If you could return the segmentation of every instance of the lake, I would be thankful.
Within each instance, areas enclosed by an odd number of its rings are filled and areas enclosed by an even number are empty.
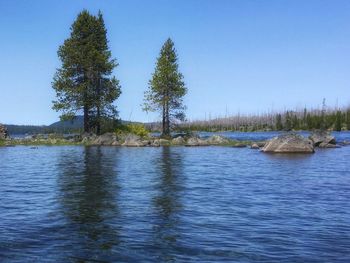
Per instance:
[[[315,154],[303,155],[271,155],[247,148],[215,147],[171,147],[147,148],[59,146],[41,146],[36,149],[24,146],[0,147],[0,262],[350,262],[350,146],[336,149],[318,149]],[[269,138],[275,133],[225,133],[232,138]],[[336,133],[337,140],[350,140],[350,133]]]

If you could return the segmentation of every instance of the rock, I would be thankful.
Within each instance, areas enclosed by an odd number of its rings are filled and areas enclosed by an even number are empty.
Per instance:
[[[183,145],[187,142],[186,141],[184,138],[185,137],[179,136],[177,137],[172,140],[172,144],[175,145]]]
[[[151,144],[152,147],[160,147],[160,144],[159,139],[155,139]]]
[[[81,136],[80,136],[82,141],[81,142],[85,144],[87,143],[91,143],[97,138],[96,134],[92,133],[83,132],[85,133],[81,134]]]
[[[267,142],[256,142],[256,143],[259,147],[260,148],[264,147],[266,143]]]
[[[166,139],[161,139],[163,138],[159,139],[160,146],[161,145],[163,146],[170,145],[170,141]]]
[[[319,144],[318,147],[321,148],[339,148],[341,147],[334,144],[326,143],[323,142]]]
[[[140,137],[136,135],[132,134],[128,134],[125,138],[125,142],[121,145],[123,146],[134,147],[140,147],[145,146],[144,142],[142,142]]]
[[[251,149],[259,149],[260,148],[258,144],[257,143],[253,143],[251,146]]]
[[[247,144],[243,143],[237,143],[233,145],[231,145],[231,147],[238,148],[243,148],[247,147]]]
[[[206,140],[208,144],[213,145],[225,144],[229,143],[229,139],[226,138],[222,136],[218,135],[214,135],[210,137]]]
[[[7,129],[4,125],[0,124],[0,139],[4,140],[8,138],[8,133]]]
[[[310,141],[311,139],[315,147],[319,147],[320,144],[324,144],[323,145],[327,144],[331,144],[335,145],[336,143],[335,137],[330,134],[331,133],[327,131],[323,131],[317,130],[319,131],[314,131],[309,137]]]
[[[186,144],[184,145],[187,146],[206,146],[208,145],[207,141],[201,139],[199,138],[193,137],[188,139]]]
[[[350,141],[348,141],[344,140],[344,141],[340,143],[340,145],[345,146],[346,146],[350,145]]]
[[[312,141],[307,139],[300,135],[293,133],[289,133],[287,134],[283,134],[268,141],[262,150],[263,152],[272,153],[314,153],[314,148],[313,143]]]
[[[112,145],[117,139],[115,134],[113,133],[105,133],[105,134],[98,136],[97,136],[95,140],[93,140],[92,144],[95,145]]]
[[[152,141],[150,140],[142,140],[143,147],[144,146],[152,146]]]
[[[112,144],[112,146],[119,146],[122,144],[118,141],[114,141]]]

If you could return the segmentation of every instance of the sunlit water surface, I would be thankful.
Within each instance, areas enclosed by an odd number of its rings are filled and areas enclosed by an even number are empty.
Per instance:
[[[350,262],[350,147],[322,150],[310,155],[271,155],[247,148],[215,147],[174,147],[146,148],[90,147],[69,146],[32,148],[16,146],[0,148],[0,262],[233,262]],[[349,133],[338,133],[341,139],[349,139]]]

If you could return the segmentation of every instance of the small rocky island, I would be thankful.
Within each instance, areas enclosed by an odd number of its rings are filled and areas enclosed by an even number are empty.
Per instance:
[[[252,149],[259,149],[263,152],[268,153],[314,153],[316,147],[321,148],[336,148],[341,146],[336,144],[335,137],[328,131],[313,131],[310,136],[306,138],[299,134],[292,132],[283,133],[278,136],[266,141],[242,141],[234,140],[218,135],[213,135],[204,139],[195,133],[185,134],[178,134],[171,138],[164,139],[164,138],[148,136],[140,136],[130,133],[106,133],[99,136],[93,133],[84,133],[80,135],[71,135],[65,136],[58,134],[50,134],[46,135],[42,134],[34,135],[30,135],[23,138],[10,138],[5,125],[0,125],[0,145],[5,146],[27,145],[31,146],[44,145],[50,146],[67,145],[102,146],[140,147],[180,146],[194,147],[203,146],[217,146],[240,147],[249,147]],[[347,141],[342,143],[343,146],[350,144]]]

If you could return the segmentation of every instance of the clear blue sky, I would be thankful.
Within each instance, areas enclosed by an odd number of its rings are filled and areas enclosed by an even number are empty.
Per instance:
[[[316,107],[322,104],[322,98],[326,98],[328,105],[350,105],[350,1],[331,0],[327,1],[295,0],[237,1],[233,0],[133,1],[30,1],[0,0],[0,34],[0,122],[18,124],[50,124],[58,119],[59,114],[51,109],[55,94],[50,85],[55,71],[60,64],[57,55],[57,49],[69,35],[69,29],[77,14],[84,8],[95,14],[100,9],[103,13],[108,31],[108,37],[113,56],[117,58],[120,65],[115,71],[116,77],[120,80],[123,93],[116,103],[119,108],[121,117],[126,120],[149,121],[157,120],[158,114],[148,115],[141,110],[140,105],[162,44],[170,36],[174,41],[179,55],[180,69],[184,75],[189,92],[185,100],[188,107],[187,116],[191,119],[219,116],[228,113],[255,113],[299,107]]]

